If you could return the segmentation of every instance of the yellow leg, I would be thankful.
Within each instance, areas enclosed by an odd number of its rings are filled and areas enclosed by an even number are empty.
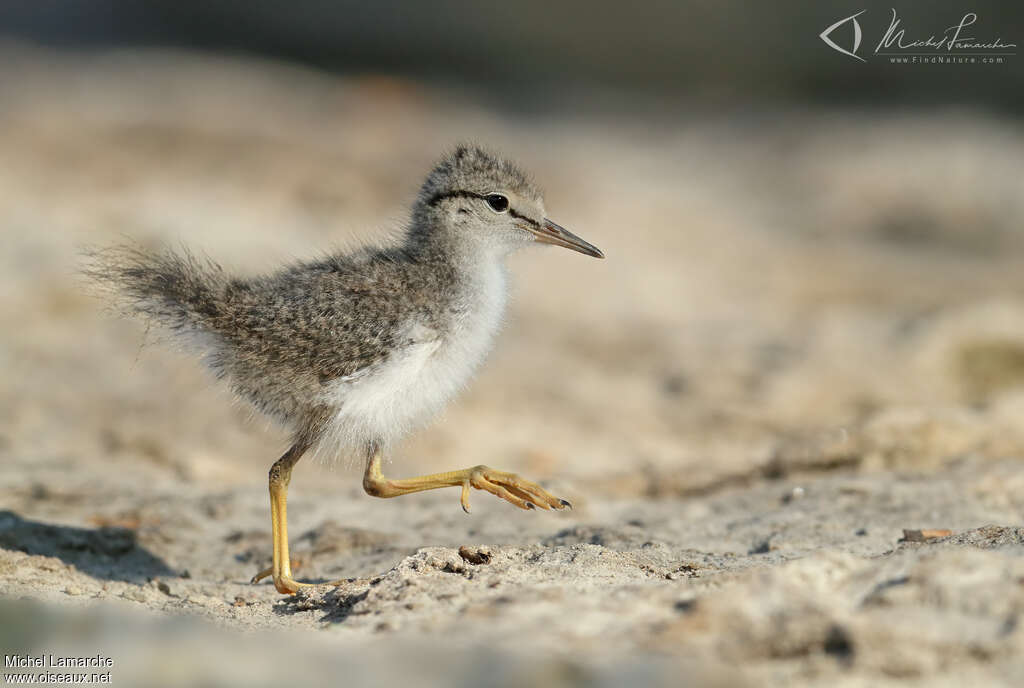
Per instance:
[[[380,451],[374,450],[369,458],[363,480],[364,490],[371,496],[389,498],[422,491],[450,487],[461,487],[461,504],[464,511],[470,513],[469,500],[470,488],[481,489],[524,509],[560,509],[572,506],[568,501],[554,496],[535,483],[522,479],[516,474],[495,470],[483,465],[465,469],[405,479],[387,479],[382,475]]]
[[[275,588],[283,594],[294,594],[301,587],[307,587],[311,584],[297,582],[292,578],[287,528],[287,492],[293,467],[306,450],[306,446],[297,443],[290,449],[271,467],[269,475],[273,547],[273,564],[271,568],[257,574],[251,581],[255,583],[269,575],[273,577]]]
[[[462,487],[461,502],[464,511],[469,512],[469,493],[471,488],[481,489],[524,509],[560,509],[573,506],[566,500],[555,497],[535,483],[523,479],[515,474],[492,469],[483,465],[465,469],[405,479],[394,480],[383,478],[380,451],[374,450],[369,459],[363,480],[364,489],[370,495],[383,498],[389,498],[422,491],[447,487]],[[270,468],[269,479],[273,544],[273,566],[253,577],[252,584],[272,575],[276,590],[284,594],[295,594],[300,587],[309,587],[315,584],[297,582],[292,577],[287,528],[287,493],[293,467],[308,447],[297,443]],[[336,581],[327,585],[338,585],[345,581]]]

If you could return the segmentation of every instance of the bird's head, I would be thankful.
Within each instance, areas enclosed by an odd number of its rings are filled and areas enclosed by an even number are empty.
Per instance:
[[[557,245],[599,258],[605,257],[599,249],[545,217],[542,194],[523,172],[512,163],[475,146],[461,144],[434,167],[421,189],[414,213],[416,224],[451,233],[461,242],[507,252],[525,244],[536,242]]]

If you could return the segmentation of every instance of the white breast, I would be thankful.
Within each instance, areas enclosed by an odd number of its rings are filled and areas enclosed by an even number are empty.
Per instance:
[[[325,438],[326,450],[359,450],[372,441],[388,445],[416,426],[432,418],[468,380],[488,352],[503,315],[506,294],[504,266],[495,264],[480,273],[464,295],[464,308],[453,319],[446,331],[439,331],[420,321],[409,321],[397,341],[410,342],[393,352],[385,362],[332,383],[327,390],[327,401],[337,412]]]

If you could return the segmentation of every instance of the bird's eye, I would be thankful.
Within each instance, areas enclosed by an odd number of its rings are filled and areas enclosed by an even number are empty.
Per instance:
[[[506,196],[499,194],[489,194],[484,198],[492,210],[498,213],[503,213],[509,210],[509,201]]]

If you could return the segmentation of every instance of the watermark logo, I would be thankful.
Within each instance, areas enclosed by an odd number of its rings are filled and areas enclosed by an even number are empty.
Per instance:
[[[912,34],[904,26],[903,18],[892,8],[888,26],[871,55],[886,57],[892,63],[1003,63],[1007,57],[1015,56],[1017,44],[1000,38],[978,38],[972,28],[979,20],[976,12],[966,12],[956,24],[947,27],[940,34],[932,33],[925,38],[923,33]],[[863,30],[857,18],[865,14],[866,9],[829,25],[819,36],[824,43],[837,52],[862,62],[868,61],[858,53],[863,37]],[[848,23],[853,28],[853,41],[851,46],[844,48],[839,37]]]
[[[859,49],[862,37],[862,30],[860,25],[856,18],[867,11],[862,9],[862,11],[836,22],[825,29],[819,36],[828,46],[841,53],[854,58],[862,62],[867,61],[855,53]],[[854,32],[854,37],[852,49],[848,50],[842,47],[832,40],[831,36],[832,32],[848,22],[852,24]]]

